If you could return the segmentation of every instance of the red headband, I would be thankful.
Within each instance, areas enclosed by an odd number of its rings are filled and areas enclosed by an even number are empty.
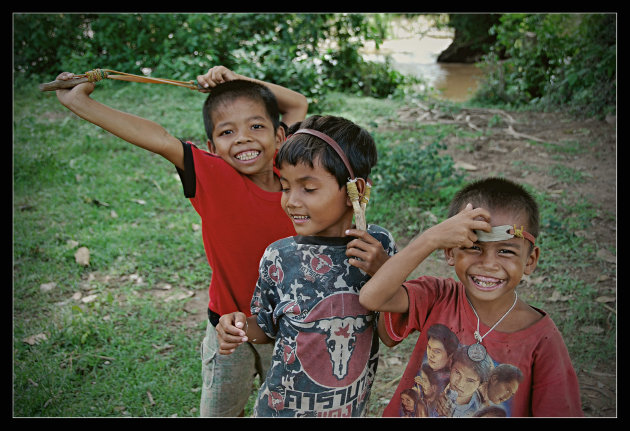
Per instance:
[[[350,175],[350,179],[354,179],[355,177],[354,173],[351,167],[348,159],[343,151],[339,145],[332,138],[325,134],[316,130],[310,129],[299,129],[293,134],[288,137],[287,136],[287,140],[292,136],[296,134],[309,134],[317,137],[323,140],[329,144],[337,153],[340,157],[348,170]]]

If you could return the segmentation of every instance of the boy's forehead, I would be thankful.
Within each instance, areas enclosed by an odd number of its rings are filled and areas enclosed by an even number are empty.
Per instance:
[[[300,161],[294,165],[290,164],[285,161],[279,169],[281,182],[288,184],[299,185],[303,185],[310,184],[323,190],[336,191],[341,191],[345,194],[344,188],[339,186],[337,178],[320,164],[313,164],[313,168],[306,162]]]
[[[521,209],[494,207],[488,206],[485,204],[477,204],[473,203],[473,208],[484,208],[489,212],[491,217],[490,224],[494,227],[508,224],[512,225],[516,224],[525,226],[528,221],[528,217],[525,211]],[[465,204],[460,210],[461,211],[465,208]]]
[[[290,164],[285,161],[279,169],[282,177],[294,176],[301,179],[305,178],[314,179],[322,177],[334,177],[331,173],[327,171],[321,162],[319,156],[317,156],[312,161],[312,166],[308,161],[304,160],[299,161],[295,164]]]
[[[218,123],[220,121],[224,121],[231,118],[235,118],[236,115],[249,116],[253,114],[257,115],[266,119],[271,120],[264,103],[260,100],[249,97],[241,96],[236,98],[225,99],[216,105],[210,114],[214,123]]]

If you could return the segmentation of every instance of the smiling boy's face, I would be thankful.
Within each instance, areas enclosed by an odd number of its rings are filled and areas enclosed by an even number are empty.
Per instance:
[[[264,104],[261,102],[241,97],[215,110],[212,116],[214,126],[212,134],[215,153],[242,174],[249,176],[266,175],[273,174],[273,162],[276,151],[284,140],[284,130],[281,126],[274,132],[273,124],[266,111]]]
[[[510,304],[514,297],[513,291],[519,283],[523,275],[532,273],[536,266],[539,254],[538,247],[531,247],[531,243],[524,238],[515,237],[510,239],[475,243],[472,247],[466,248],[446,249],[445,253],[448,263],[453,266],[460,281],[465,285],[467,295],[472,302],[502,300]],[[516,213],[512,211],[491,209],[491,226],[511,225],[524,226],[527,231],[527,218],[521,213]]]
[[[315,160],[313,168],[303,163],[291,165],[285,162],[280,170],[282,191],[281,205],[293,222],[297,234],[307,236],[345,237],[345,231],[351,227],[353,214],[352,205],[348,198],[345,186],[340,188],[335,177],[322,166],[319,160]]]

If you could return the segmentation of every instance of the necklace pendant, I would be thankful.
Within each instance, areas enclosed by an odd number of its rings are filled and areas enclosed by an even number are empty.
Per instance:
[[[477,343],[469,346],[467,350],[468,357],[472,360],[476,362],[479,362],[485,359],[487,353],[485,347],[479,343]]]

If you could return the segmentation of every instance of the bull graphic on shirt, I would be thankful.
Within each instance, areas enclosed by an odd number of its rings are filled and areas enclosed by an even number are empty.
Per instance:
[[[324,334],[326,346],[332,366],[332,370],[335,377],[339,380],[343,379],[348,373],[348,364],[354,350],[357,335],[369,328],[374,317],[371,315],[360,315],[341,318],[334,317],[321,319],[310,322],[298,322],[294,321],[291,323],[304,332],[316,332]]]

